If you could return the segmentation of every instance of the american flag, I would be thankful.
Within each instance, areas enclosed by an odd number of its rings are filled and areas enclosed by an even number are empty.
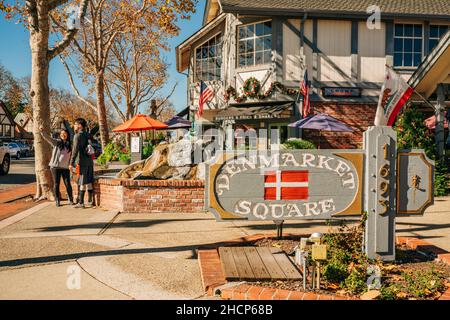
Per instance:
[[[206,85],[207,84],[203,81],[201,81],[200,84],[200,91],[199,104],[198,111],[197,113],[199,117],[201,117],[203,113],[203,108],[205,103],[209,102],[212,98],[214,94],[213,89]]]
[[[265,171],[264,196],[264,200],[307,200],[309,191],[309,175],[308,171],[290,171],[274,170],[274,171]]]
[[[310,111],[310,104],[309,89],[308,78],[308,74],[307,70],[305,70],[304,75],[304,77],[301,83],[300,89],[300,93],[303,97],[303,105],[302,116],[305,117],[309,115]]]

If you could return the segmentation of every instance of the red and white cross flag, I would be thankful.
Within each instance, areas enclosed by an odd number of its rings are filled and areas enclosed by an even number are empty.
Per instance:
[[[391,126],[393,125],[398,114],[403,106],[413,93],[413,90],[401,76],[392,69],[386,66],[386,73],[378,103],[374,124],[376,126]]]
[[[264,200],[307,200],[309,191],[309,175],[308,171],[289,171],[276,170],[272,171],[267,171],[264,173],[265,177],[264,190]]]

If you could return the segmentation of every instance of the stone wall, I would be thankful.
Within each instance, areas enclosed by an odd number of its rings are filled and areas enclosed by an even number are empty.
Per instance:
[[[322,131],[320,136],[318,130],[303,130],[303,136],[304,138],[313,142],[318,145],[320,139],[320,149],[349,149],[362,148],[362,144],[363,132],[366,131],[369,126],[373,125],[377,106],[376,104],[367,104],[335,103],[325,102],[327,103],[313,103],[311,107],[312,111],[316,113],[324,113],[336,118],[351,127],[355,131],[350,133],[344,132],[326,132]]]
[[[204,199],[205,195],[204,185],[204,181],[198,180],[137,180],[109,179],[101,178],[96,180],[95,187],[95,198],[98,205],[103,208],[109,210],[117,210],[121,212],[136,213],[149,213],[170,212],[191,213],[204,211]],[[76,187],[74,184],[74,192],[76,197]],[[88,198],[86,194],[85,201]]]

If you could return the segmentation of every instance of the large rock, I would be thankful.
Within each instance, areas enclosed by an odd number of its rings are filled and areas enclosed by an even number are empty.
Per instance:
[[[136,162],[125,168],[117,174],[118,178],[136,179],[143,180],[147,179],[168,180],[195,180],[203,178],[204,180],[204,168],[198,177],[197,164],[192,164],[193,154],[193,150],[198,147],[202,148],[202,144],[198,145],[198,143],[194,144],[187,140],[182,140],[178,142],[171,144],[164,142],[155,147],[152,154],[148,159]]]

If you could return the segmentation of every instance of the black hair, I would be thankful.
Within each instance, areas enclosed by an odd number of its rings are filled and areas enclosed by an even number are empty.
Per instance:
[[[63,150],[65,148],[69,150],[70,153],[72,151],[72,147],[70,139],[70,134],[67,129],[62,129],[60,133],[62,132],[66,132],[68,137],[66,141],[61,140],[63,139],[58,139],[57,147],[61,150]]]
[[[77,118],[75,121],[75,123],[77,123],[81,125],[84,129],[86,128],[87,124],[86,120],[82,118]]]

